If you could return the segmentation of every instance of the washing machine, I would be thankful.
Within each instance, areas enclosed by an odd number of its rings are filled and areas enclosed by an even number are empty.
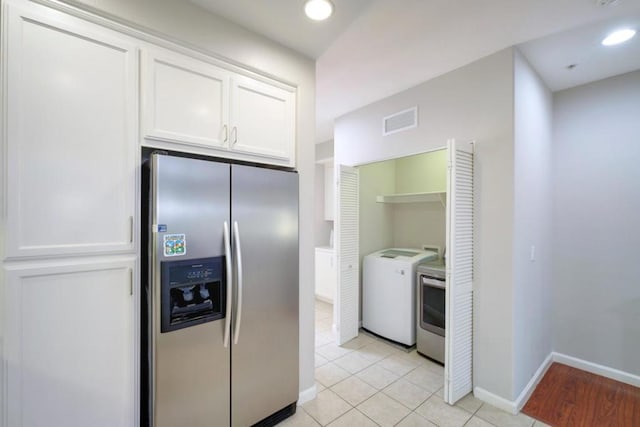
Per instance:
[[[422,262],[438,259],[438,253],[434,251],[399,248],[391,248],[381,250],[365,256],[363,262],[363,328],[385,338],[407,346],[416,345],[416,266]]]

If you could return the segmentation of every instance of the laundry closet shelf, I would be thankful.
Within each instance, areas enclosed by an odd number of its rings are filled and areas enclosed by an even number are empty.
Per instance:
[[[444,207],[446,204],[446,192],[423,192],[421,193],[404,193],[384,195],[380,195],[376,196],[376,202],[381,203],[409,203],[432,202],[440,202]]]

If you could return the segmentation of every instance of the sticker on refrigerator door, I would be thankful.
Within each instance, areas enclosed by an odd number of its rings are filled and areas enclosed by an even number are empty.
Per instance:
[[[164,256],[168,257],[173,256],[181,256],[186,254],[186,234],[169,234],[163,236]]]

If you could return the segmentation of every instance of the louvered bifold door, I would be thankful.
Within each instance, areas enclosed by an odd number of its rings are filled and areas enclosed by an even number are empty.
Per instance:
[[[340,171],[338,185],[338,203],[339,201],[337,236],[337,253],[339,261],[338,278],[338,289],[336,301],[336,307],[338,315],[338,332],[336,338],[338,345],[343,344],[358,336],[359,322],[359,228],[358,211],[359,197],[358,193],[359,183],[359,177],[357,169],[344,166],[340,166]]]
[[[449,164],[447,187],[447,212],[446,231],[447,251],[445,356],[445,379],[444,400],[451,405],[472,391],[472,357],[473,255],[473,143],[460,143],[450,140],[448,144]]]

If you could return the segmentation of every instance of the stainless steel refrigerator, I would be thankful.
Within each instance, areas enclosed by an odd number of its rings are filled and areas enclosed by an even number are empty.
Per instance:
[[[295,412],[298,390],[298,178],[295,172],[154,153],[150,156],[149,247],[148,303],[146,344],[148,356],[144,364],[147,370],[149,424],[154,427],[193,427],[270,425]]]

